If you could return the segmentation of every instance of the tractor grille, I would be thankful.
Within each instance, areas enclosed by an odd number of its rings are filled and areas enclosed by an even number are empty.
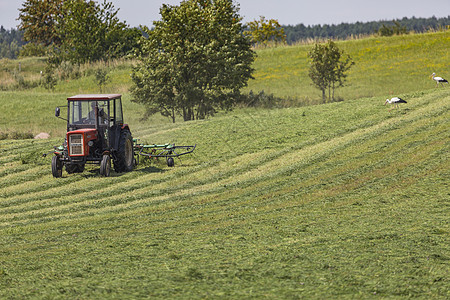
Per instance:
[[[74,134],[69,136],[69,151],[70,155],[84,155],[83,146],[83,139],[81,134]]]
[[[77,134],[75,135],[71,135],[71,143],[76,144],[81,144],[82,142],[82,136],[81,134]]]

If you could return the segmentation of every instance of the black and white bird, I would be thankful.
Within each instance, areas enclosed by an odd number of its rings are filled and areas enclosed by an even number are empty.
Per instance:
[[[435,73],[432,73],[431,78],[432,76],[432,79],[436,81],[437,86],[438,88],[440,82],[441,83],[442,87],[444,83],[448,83],[446,84],[450,83],[445,79],[441,77],[437,77]]]
[[[394,97],[391,99],[386,99],[386,101],[384,105],[388,104],[387,103],[395,105],[392,107],[394,108],[399,107],[399,103],[406,103],[408,102],[398,97]]]

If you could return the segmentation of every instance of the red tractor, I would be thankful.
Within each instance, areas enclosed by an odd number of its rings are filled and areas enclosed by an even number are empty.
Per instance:
[[[52,158],[52,173],[54,177],[61,177],[63,166],[69,174],[83,172],[86,164],[100,164],[100,174],[106,177],[110,175],[111,161],[112,159],[115,172],[123,172],[132,171],[135,164],[133,141],[129,126],[123,122],[121,94],[94,94],[92,95],[78,95],[67,98],[68,102],[67,109],[67,119],[60,118],[60,106],[55,109],[55,116],[67,121],[67,129],[66,138],[64,144],[56,149]]]

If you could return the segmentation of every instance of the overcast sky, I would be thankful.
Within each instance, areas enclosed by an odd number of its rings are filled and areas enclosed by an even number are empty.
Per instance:
[[[240,15],[244,18],[244,22],[248,22],[263,16],[267,19],[277,19],[282,25],[296,25],[302,23],[306,25],[348,23],[396,19],[406,17],[444,17],[450,16],[450,0],[429,1],[425,0],[241,0],[234,3],[240,3]],[[153,21],[159,19],[159,9],[163,3],[177,5],[182,1],[179,0],[108,0],[114,4],[115,8],[119,8],[119,19],[134,27],[141,25],[151,26]],[[22,7],[23,0],[0,0],[0,24],[9,29],[18,25],[17,19],[19,14],[18,9]]]

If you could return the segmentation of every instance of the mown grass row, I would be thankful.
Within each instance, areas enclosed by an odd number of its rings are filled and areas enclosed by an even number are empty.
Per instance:
[[[160,132],[142,127],[135,130],[134,135],[145,140],[173,138],[178,142],[198,142],[198,150],[194,156],[187,157],[173,169],[165,167],[163,162],[142,165],[135,171],[106,178],[98,177],[98,167],[90,168],[85,174],[69,175],[57,180],[51,177],[49,164],[38,162],[22,163],[17,155],[1,164],[0,221],[0,297],[101,298],[145,297],[184,298],[224,297],[339,298],[407,297],[444,298],[448,295],[448,238],[449,118],[450,94],[445,90],[408,95],[408,105],[390,112],[375,98],[305,108],[261,111],[249,109],[208,120],[165,126]],[[23,141],[0,143],[1,153],[32,151]]]
[[[129,177],[137,177],[129,174],[114,179],[112,183],[114,188],[107,187],[102,189],[101,185],[105,182],[98,178],[93,180],[92,174],[82,179],[67,185],[65,189],[61,190],[59,186],[52,184],[31,183],[31,187],[37,186],[39,193],[35,188],[30,196],[30,189],[24,188],[20,182],[15,185],[5,189],[3,193],[6,196],[10,195],[10,200],[8,204],[8,213],[16,209],[11,205],[15,203],[20,203],[18,210],[24,209],[32,211],[34,206],[30,205],[30,201],[36,201],[39,207],[45,207],[47,202],[56,205],[52,200],[65,196],[70,200],[74,193],[77,194],[83,198],[83,192],[87,197],[102,199],[101,202],[105,204],[104,198],[115,194],[119,191],[137,191],[148,188],[143,182],[150,183],[151,188],[160,191],[170,192],[174,193],[178,190],[184,190],[191,185],[197,185],[203,183],[212,182],[216,183],[223,179],[227,180],[242,182],[250,173],[254,177],[263,174],[271,174],[271,176],[277,176],[278,171],[283,170],[282,163],[297,159],[298,151],[291,147],[291,148],[277,152],[271,152],[271,156],[263,152],[257,154],[263,157],[263,160],[252,161],[255,155],[245,155],[244,158],[238,158],[237,162],[227,161],[215,167],[207,165],[202,165],[200,171],[189,174],[195,184],[185,181],[183,172],[174,172],[172,176],[164,176],[164,174],[152,173],[148,176],[143,177],[139,177],[131,181]],[[40,166],[31,169],[27,169],[19,165],[25,171],[17,173],[17,170],[3,179],[4,185],[13,183],[15,178],[21,178],[25,183],[30,182],[43,174],[48,167]],[[184,182],[179,188],[166,188],[158,189],[158,185],[162,182],[163,187],[165,185],[177,186],[177,182]],[[306,157],[311,158],[317,150],[307,148],[299,153],[307,151]],[[321,147],[325,149],[329,147],[328,143],[320,143]],[[241,163],[245,158],[252,163]],[[91,182],[87,188],[84,183],[88,181]],[[350,136],[353,141],[355,133],[354,131]],[[225,166],[231,167],[230,171],[227,171]],[[236,170],[236,164],[240,167]],[[11,197],[13,194],[20,195]],[[155,181],[151,180],[160,177]],[[177,176],[180,179],[174,180]],[[18,188],[21,192],[16,192]]]
[[[17,194],[21,195],[11,197],[7,207],[10,213],[14,208],[10,206],[14,203],[21,203],[21,207],[27,207],[27,210],[33,210],[34,205],[30,205],[30,201],[37,201],[39,207],[45,207],[47,202],[56,205],[53,199],[66,195],[70,200],[74,193],[82,196],[84,192],[88,197],[102,199],[115,194],[126,186],[126,190],[139,190],[141,186],[145,186],[143,182],[149,182],[153,188],[158,182],[152,182],[152,178],[162,177],[165,180],[176,186],[177,181],[157,173],[144,178],[140,177],[135,180],[130,181],[129,177],[133,175],[120,176],[120,179],[116,178],[113,183],[115,188],[101,188],[100,185],[104,183],[101,179],[93,179],[91,178],[94,173],[87,176],[81,174],[80,177],[84,177],[84,181],[78,180],[70,184],[62,191],[57,185],[51,184],[42,184],[46,179],[32,183],[31,181],[42,175],[45,167],[35,167],[40,170],[37,174],[28,176],[27,173],[33,174],[36,170],[27,170],[24,172],[11,174],[0,181],[0,185],[11,185],[15,182],[13,178],[20,178],[26,182],[30,182],[29,187],[24,188],[20,182],[13,186],[4,190],[5,195]],[[202,165],[202,169],[198,173],[192,180],[197,184],[206,180],[216,182],[221,178],[227,178],[228,175],[233,180],[239,179],[239,173],[245,171],[256,176],[260,173],[277,174],[276,169],[283,165],[283,161],[289,162],[295,158],[290,157],[291,153],[295,153],[296,147],[292,147],[276,152],[272,152],[272,155],[258,153],[259,156],[264,156],[264,160],[251,161],[255,158],[245,156],[236,162],[231,162],[227,161],[213,168],[209,165]],[[227,172],[225,166],[232,166],[231,172]],[[90,181],[89,188],[86,188],[84,182]],[[181,177],[185,175],[175,173],[174,177]],[[270,161],[270,168],[264,163]],[[240,167],[237,171],[234,166],[237,164]],[[327,148],[328,144],[324,143],[322,147]],[[309,153],[316,151],[307,148]],[[186,182],[180,189],[185,189]],[[251,163],[241,162],[245,159]],[[33,192],[30,196],[30,188],[31,187]],[[354,139],[354,132],[350,138]],[[101,200],[102,204],[107,202]],[[185,179],[178,179],[179,182]],[[195,176],[190,173],[190,177]],[[301,144],[300,148],[305,146]],[[171,191],[176,192],[176,189]],[[309,157],[314,156],[310,154]]]

